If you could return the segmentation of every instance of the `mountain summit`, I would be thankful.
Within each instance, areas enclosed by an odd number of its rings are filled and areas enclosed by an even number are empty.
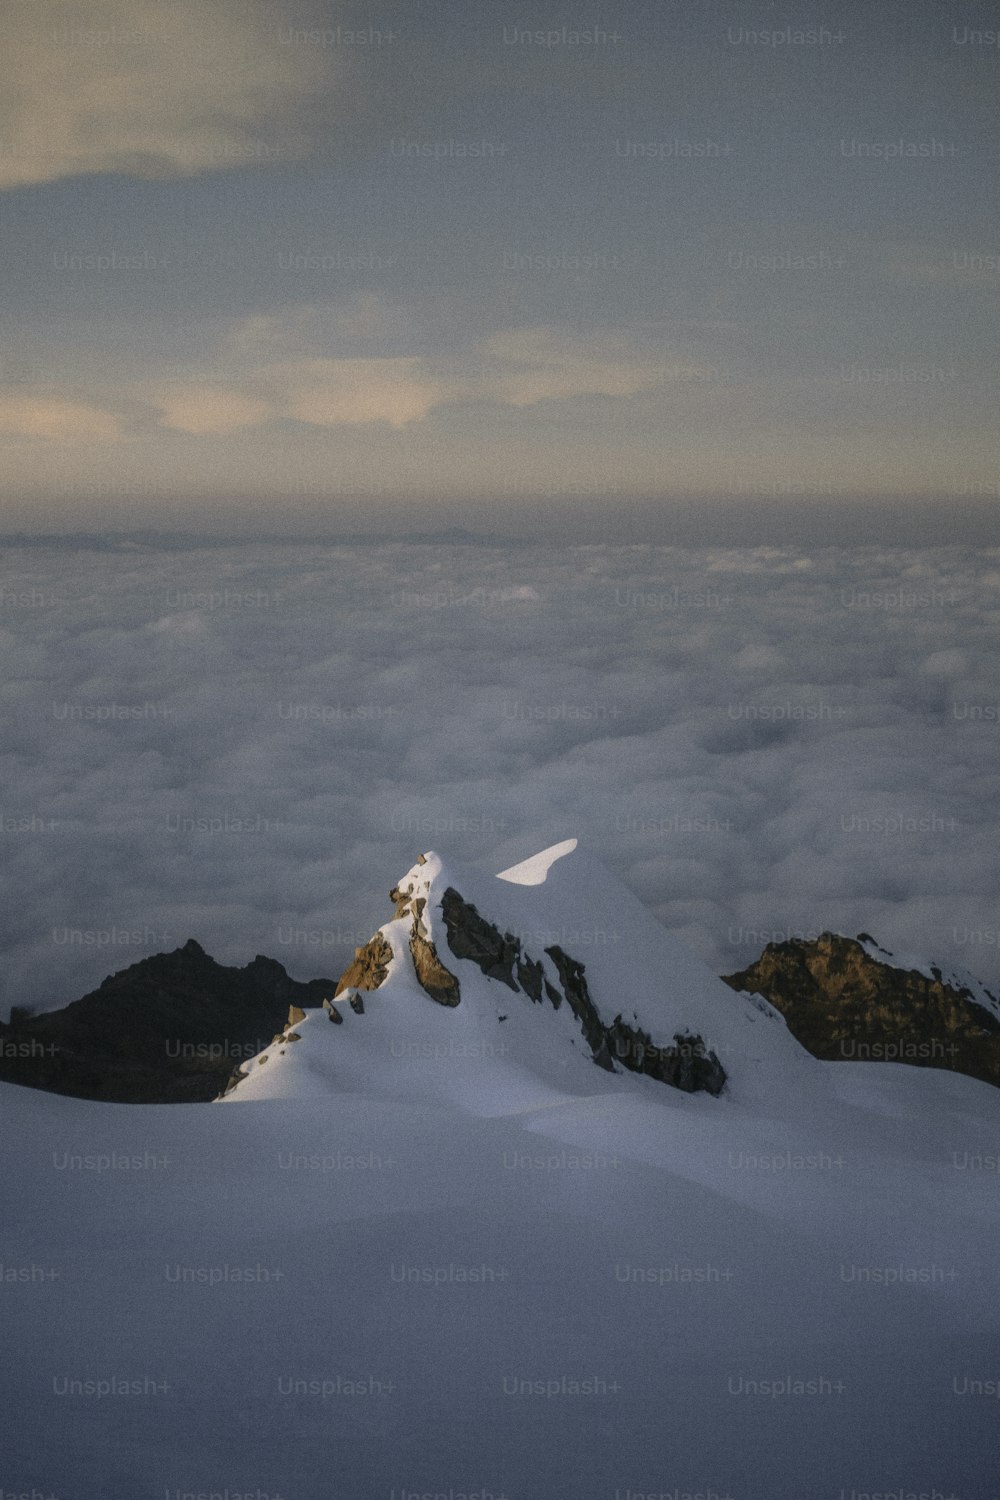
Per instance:
[[[418,1102],[447,1100],[478,1114],[503,1114],[571,1095],[591,1095],[610,1085],[667,1086],[685,1093],[756,1095],[815,1067],[774,1008],[760,996],[736,995],[654,919],[621,883],[571,838],[491,877],[446,861],[434,851],[424,854],[389,893],[396,912],[357,953],[321,1010],[293,1009],[283,1036],[233,1073],[227,1098],[307,1097],[319,1090],[366,1092]]]

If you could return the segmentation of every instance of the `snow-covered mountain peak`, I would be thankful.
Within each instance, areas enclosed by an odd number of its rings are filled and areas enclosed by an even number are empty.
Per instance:
[[[733,991],[668,933],[613,874],[571,838],[493,876],[455,863],[432,850],[422,854],[390,892],[396,914],[359,950],[321,1011],[294,1012],[283,1035],[238,1071],[229,1099],[310,1095],[328,1088],[411,1100],[450,1101],[479,1114],[500,1114],[621,1088],[651,1089],[658,1096],[758,1097],[815,1076],[816,1064],[791,1036],[777,1012]]]

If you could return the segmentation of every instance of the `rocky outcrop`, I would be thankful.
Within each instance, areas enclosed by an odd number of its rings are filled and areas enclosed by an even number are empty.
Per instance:
[[[574,1015],[580,1024],[584,1037],[591,1049],[595,1062],[607,1071],[615,1071],[608,1046],[608,1032],[589,993],[583,964],[567,955],[559,946],[555,945],[544,950],[556,966],[562,991]]]
[[[0,1079],[71,1096],[118,1102],[162,1103],[207,1101],[216,1097],[241,1059],[249,1059],[287,1028],[286,1017],[305,1015],[305,1008],[318,1006],[332,990],[332,980],[294,981],[279,962],[261,955],[242,968],[219,965],[193,939],[173,952],[150,956],[105,979],[98,988],[62,1009],[31,1015],[21,1006],[0,1029]]]
[[[378,932],[362,947],[356,948],[354,958],[342,974],[337,984],[335,995],[339,995],[348,988],[368,990],[375,990],[384,982],[393,953],[391,946],[382,933]]]
[[[458,979],[442,962],[422,919],[427,897],[413,895],[412,889],[395,886],[388,893],[394,904],[394,920],[411,917],[409,949],[416,978],[427,995],[438,1003],[447,1006],[457,1006],[460,1001],[460,988]],[[356,949],[354,959],[340,978],[336,991],[338,996],[348,989],[371,991],[379,988],[386,978],[393,950],[383,933],[377,932],[365,946]],[[363,1011],[363,1003],[358,995],[351,999],[351,1005]]]
[[[969,989],[946,983],[940,968],[928,975],[878,960],[863,944],[876,946],[866,933],[854,939],[827,932],[815,940],[796,939],[768,945],[758,960],[743,971],[722,977],[733,989],[760,994],[781,1012],[794,1036],[814,1055],[825,1060],[894,1061],[958,1071],[1000,1086],[1000,1020],[975,1001]]]
[[[701,1036],[689,1033],[675,1033],[672,1046],[666,1047],[656,1045],[647,1031],[627,1025],[619,1014],[607,1031],[610,1056],[633,1071],[643,1073],[684,1092],[706,1091],[715,1097],[721,1092],[726,1080],[726,1074],[716,1054],[707,1049]]]
[[[435,947],[421,932],[414,930],[410,938],[409,946],[417,980],[428,995],[442,1005],[457,1006],[460,1002],[460,988],[458,978],[442,964]]]
[[[396,903],[396,918],[409,915],[411,919],[409,949],[416,978],[427,995],[440,1004],[452,1007],[460,1003],[460,988],[458,979],[442,962],[423,919],[427,897],[414,895],[410,889],[403,893],[395,886],[389,895]]]
[[[394,918],[399,919],[409,914],[414,914],[419,920],[426,905],[426,897],[413,898],[412,891],[408,889],[404,891],[398,886],[394,886],[389,893],[390,899],[395,903]]]

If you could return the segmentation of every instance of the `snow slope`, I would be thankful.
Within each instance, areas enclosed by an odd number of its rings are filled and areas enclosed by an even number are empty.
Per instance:
[[[805,1056],[773,1018],[738,999],[621,895],[581,851],[565,849],[490,878],[429,858],[409,874],[429,892],[425,915],[463,988],[459,1006],[433,1003],[408,971],[404,919],[383,929],[401,948],[383,985],[337,1027],[316,1011],[225,1102],[242,1107],[105,1105],[1,1087],[5,1447],[0,1490],[69,1500],[245,1500],[470,1500],[681,1500],[846,1500],[872,1493],[995,1500],[996,1466],[1000,1117],[997,1090],[960,1075],[882,1063],[820,1063]],[[704,1026],[731,1075],[719,1098],[594,1066],[567,1014],[529,1001],[448,954],[430,898],[448,881],[530,943],[557,927],[569,953],[584,931],[621,934],[582,953],[600,1006],[631,1006],[647,1024]],[[503,1032],[511,1051],[482,1051]]]

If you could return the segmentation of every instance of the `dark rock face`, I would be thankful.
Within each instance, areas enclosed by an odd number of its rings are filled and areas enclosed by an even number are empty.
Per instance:
[[[725,1072],[716,1054],[707,1049],[701,1037],[694,1034],[675,1033],[672,1047],[664,1047],[654,1044],[649,1033],[626,1024],[619,1015],[608,1029],[609,1049],[612,1057],[634,1071],[646,1074],[685,1092],[705,1091],[716,1097],[721,1092],[726,1080]]]
[[[1000,1085],[1000,1022],[975,1002],[969,992],[945,985],[938,970],[936,979],[879,962],[857,940],[825,932],[816,940],[795,939],[767,946],[759,959],[741,972],[723,977],[732,988],[761,994],[783,1014],[792,1033],[814,1055],[825,1060],[884,1060],[949,1069]]]
[[[450,887],[444,893],[441,904],[442,915],[447,929],[448,944],[454,956],[474,961],[487,977],[498,979],[513,990],[518,988],[513,975],[513,966],[519,956],[520,941],[509,933],[501,935],[497,928],[482,918],[474,906],[464,901],[457,891]]]
[[[580,1024],[584,1037],[591,1049],[595,1062],[606,1071],[615,1071],[608,1047],[607,1029],[602,1021],[589,993],[583,964],[573,959],[558,946],[554,946],[545,949],[546,954],[551,958],[557,969],[562,990],[574,1015]]]
[[[251,1058],[284,1029],[291,1005],[302,1015],[305,1007],[317,1007],[333,987],[329,979],[297,983],[277,961],[261,956],[242,968],[220,966],[193,939],[172,953],[150,956],[104,980],[98,989],[62,1009],[30,1016],[21,1009],[9,1025],[0,1024],[0,1079],[73,1096],[119,1102],[167,1103],[207,1101],[217,1097],[238,1060]]]
[[[534,1002],[538,1003],[542,1000],[543,970],[542,963],[519,957],[517,961],[516,977],[520,986]]]

